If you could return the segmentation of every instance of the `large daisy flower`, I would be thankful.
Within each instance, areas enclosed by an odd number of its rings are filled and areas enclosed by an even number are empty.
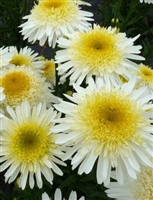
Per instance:
[[[52,130],[54,124],[53,120],[61,116],[51,107],[47,110],[45,104],[40,103],[32,109],[27,101],[25,101],[19,106],[17,106],[15,112],[11,107],[7,106],[7,110],[11,118],[4,117],[3,120],[3,130],[2,130],[0,143],[1,147],[0,156],[1,156],[0,160],[1,164],[0,171],[6,170],[5,177],[5,181],[12,182],[19,176],[19,180],[18,184],[23,190],[26,186],[26,183],[29,181],[30,188],[34,188],[35,180],[38,187],[41,188],[43,184],[42,178],[42,174],[48,182],[52,184],[53,178],[53,171],[59,175],[64,175],[60,169],[57,165],[58,164],[65,166],[64,162],[60,160],[61,156],[63,155],[63,151],[61,146],[56,144],[56,140],[60,137],[60,134],[55,134]]]
[[[133,38],[127,38],[125,33],[118,33],[115,28],[108,27],[110,28],[101,27],[98,25],[94,25],[94,27],[84,32],[83,31],[70,35],[69,38],[60,38],[58,41],[59,47],[63,49],[56,52],[55,58],[57,63],[61,63],[58,69],[57,67],[59,75],[63,75],[61,79],[67,78],[66,77],[70,76],[70,84],[76,82],[80,85],[87,76],[87,79],[93,75],[103,77],[106,81],[110,78],[113,83],[115,78],[118,82],[118,74],[119,74],[126,78],[131,78],[131,74],[130,70],[136,70],[136,64],[130,60],[145,60],[142,56],[136,54],[140,54],[141,45],[134,46],[134,42],[139,36],[139,35]]]
[[[34,42],[38,40],[40,45],[43,46],[48,39],[48,45],[53,47],[54,49],[56,42],[57,38],[58,38],[64,35],[70,34],[77,30],[86,30],[90,25],[91,24],[86,21],[90,21],[94,19],[90,18],[94,15],[93,14],[89,12],[81,10],[80,9],[79,5],[82,4],[81,1],[59,0],[40,0],[37,6],[36,4],[32,10],[31,9],[31,14],[27,16],[23,17],[23,19],[27,19],[27,22],[26,22],[19,26],[22,28],[21,32],[24,37],[23,39],[28,39],[29,42]]]
[[[62,198],[62,193],[60,189],[58,188],[57,188],[54,195],[54,200],[65,200],[65,198]],[[77,198],[77,194],[76,191],[72,191],[69,196],[68,200],[77,200],[78,199],[79,200],[85,200],[85,198],[84,197],[78,198],[80,199]],[[42,195],[42,200],[51,200],[51,199],[45,191]]]
[[[40,72],[43,67],[44,61],[40,60],[40,58],[36,52],[30,48],[26,46],[27,47],[22,48],[18,51],[17,47],[13,46],[10,46],[9,49],[9,51],[12,55],[11,59],[10,59],[8,64],[11,64],[8,66],[12,65],[10,66],[20,66],[31,67],[31,68],[36,70]]]
[[[5,101],[6,104],[14,107],[21,104],[24,100],[28,100],[29,101],[31,106],[35,106],[36,105],[40,102],[44,102],[48,103],[53,102],[58,102],[58,100],[51,92],[49,88],[50,84],[46,82],[45,83],[45,78],[43,77],[38,73],[34,71],[30,68],[22,67],[10,67],[10,68],[3,70],[0,79],[0,87],[4,88],[3,92],[6,96]]]
[[[153,94],[153,69],[148,66],[143,64],[139,64],[138,67],[139,71],[134,74],[136,74],[138,87],[147,86],[148,90],[148,92]]]
[[[108,186],[108,188],[110,189],[106,190],[107,196],[117,200],[152,200],[153,198],[153,167],[143,166],[141,166],[141,171],[138,175],[137,179],[133,180],[129,179],[127,179],[124,185],[119,185],[118,182],[111,182]]]
[[[153,0],[140,0],[140,3],[144,3],[142,2],[150,4],[152,3],[153,5]]]
[[[71,158],[72,169],[75,169],[79,165],[78,174],[86,173],[87,174],[91,171],[97,159],[97,167],[96,172],[97,180],[100,185],[103,181],[107,185],[110,180],[110,176],[111,168],[115,168],[117,179],[120,183],[124,183],[124,178],[123,171],[126,175],[136,179],[136,173],[140,171],[140,162],[150,167],[151,163],[149,160],[150,155],[153,155],[153,150],[152,146],[153,142],[153,138],[150,133],[152,130],[151,121],[151,117],[153,113],[153,105],[147,103],[152,99],[152,95],[143,96],[146,89],[146,87],[136,90],[133,89],[135,85],[135,80],[119,86],[112,86],[108,83],[104,84],[102,79],[97,79],[96,83],[90,78],[89,86],[85,89],[74,83],[74,89],[77,91],[72,96],[64,95],[73,103],[63,101],[59,104],[55,105],[55,108],[65,114],[64,118],[57,120],[60,124],[54,127],[54,132],[63,132],[63,137],[57,140],[61,144],[65,143],[67,145],[71,147],[62,158],[66,160]]]

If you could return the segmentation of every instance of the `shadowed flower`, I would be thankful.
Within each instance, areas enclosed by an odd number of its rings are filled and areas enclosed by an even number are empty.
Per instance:
[[[21,106],[16,106],[15,112],[11,107],[7,106],[7,111],[11,118],[3,117],[3,130],[2,130],[0,143],[1,147],[0,156],[1,156],[0,160],[1,164],[0,171],[6,170],[5,177],[5,182],[11,183],[19,176],[18,184],[23,190],[29,180],[30,189],[34,187],[36,180],[37,187],[41,188],[43,184],[42,178],[42,174],[48,182],[52,184],[53,178],[53,171],[59,175],[64,175],[60,169],[57,165],[58,164],[65,166],[65,163],[60,160],[60,159],[63,154],[61,146],[56,144],[56,140],[61,136],[56,134],[52,130],[54,124],[53,120],[61,116],[51,107],[47,110],[45,104],[40,103],[32,109],[27,101],[21,104]]]
[[[141,64],[139,65],[138,66],[139,71],[137,72],[136,73],[138,87],[147,86],[148,90],[148,92],[153,94],[153,69],[152,69],[148,66]]]
[[[55,70],[55,64],[53,59],[49,60],[45,60],[43,66],[45,67],[42,69],[43,73],[42,75],[47,79],[45,80],[53,85],[55,85],[56,75],[56,70],[55,72],[56,68]]]
[[[94,19],[90,18],[94,15],[90,12],[84,11],[80,9],[79,5],[84,3],[80,1],[58,0],[42,0],[31,10],[31,14],[27,16],[23,17],[23,19],[27,19],[28,21],[19,26],[22,28],[21,32],[23,36],[24,34],[24,39],[28,39],[29,42],[34,42],[38,40],[40,45],[44,45],[46,41],[48,41],[48,45],[53,47],[54,48],[56,44],[57,39],[62,36],[70,33],[70,34],[77,30],[85,30],[92,25],[86,21],[91,21]]]
[[[78,174],[86,173],[86,174],[90,173],[97,159],[97,182],[100,184],[104,182],[107,186],[110,180],[110,176],[111,168],[116,168],[116,176],[118,181],[123,184],[125,177],[129,176],[135,179],[137,174],[140,170],[140,164],[143,163],[148,166],[152,165],[148,158],[153,154],[152,142],[153,144],[153,138],[150,133],[152,129],[151,122],[151,118],[153,111],[153,105],[147,104],[153,95],[143,96],[146,87],[137,90],[133,89],[135,85],[135,79],[129,82],[120,86],[113,86],[109,83],[104,84],[102,79],[97,79],[95,84],[92,79],[89,80],[89,86],[85,89],[74,83],[74,88],[76,91],[73,96],[65,95],[72,103],[63,101],[59,104],[55,105],[55,108],[59,111],[64,113],[65,117],[56,121],[60,123],[52,129],[56,132],[63,132],[63,137],[57,140],[57,142],[71,147],[62,158],[64,161],[71,158],[72,169],[75,169],[79,165]],[[126,176],[122,174],[124,171]]]
[[[80,32],[70,35],[69,38],[60,38],[58,41],[59,47],[63,49],[56,52],[55,59],[57,64],[58,63],[61,65],[57,68],[59,75],[63,76],[60,78],[63,79],[70,76],[70,84],[73,84],[75,82],[80,85],[86,77],[86,81],[88,82],[88,78],[94,75],[98,77],[101,77],[107,81],[109,78],[112,82],[116,81],[120,81],[118,75],[121,75],[126,78],[131,78],[132,74],[131,74],[130,70],[136,70],[136,64],[130,60],[145,60],[142,56],[136,54],[140,54],[141,45],[134,46],[134,42],[139,36],[139,35],[133,38],[127,38],[125,33],[117,33],[115,28],[108,27],[110,28],[101,27],[98,25],[94,25],[93,29],[90,29],[85,32]]]

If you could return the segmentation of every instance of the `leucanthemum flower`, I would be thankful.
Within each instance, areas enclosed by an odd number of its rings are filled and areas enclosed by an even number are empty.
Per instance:
[[[126,78],[126,77],[130,79],[132,76],[130,70],[136,70],[136,64],[130,60],[145,60],[142,56],[136,54],[140,53],[141,45],[134,46],[134,42],[139,36],[139,35],[133,38],[127,38],[125,33],[118,33],[115,28],[110,28],[112,27],[107,28],[98,26],[94,24],[94,27],[84,32],[83,31],[79,32],[69,35],[69,38],[59,38],[58,42],[59,46],[62,50],[57,51],[55,57],[56,63],[61,63],[57,69],[60,76],[61,74],[61,80],[69,76],[70,76],[70,84],[73,84],[75,82],[80,85],[86,77],[86,81],[88,82],[88,78],[93,75],[101,77],[107,81],[109,78],[113,83],[115,79],[115,81],[119,81],[118,75],[121,75]]]
[[[57,103],[59,99],[52,94],[51,95],[51,91],[49,88],[50,84],[46,82],[44,77],[41,76],[41,75],[30,68],[27,68],[23,66],[24,67],[11,67],[7,69],[3,70],[0,79],[0,87],[4,87],[3,93],[4,93],[6,97],[5,99],[5,103],[10,106],[14,107],[21,104],[24,100],[28,100],[29,101],[31,106],[35,106],[36,105],[40,102],[44,102],[48,103],[53,102]]]
[[[11,59],[9,60],[9,64],[12,66],[22,66],[29,67],[39,72],[41,72],[41,70],[43,67],[44,61],[40,60],[40,56],[39,58],[38,53],[36,53],[30,48],[26,46],[27,47],[21,48],[18,52],[17,47],[13,46],[10,46],[9,49],[9,51],[12,55]]]
[[[106,187],[110,188],[105,191],[106,192],[108,197],[118,200],[152,200],[153,198],[153,167],[143,166],[141,166],[141,172],[138,174],[137,179],[133,180],[128,178],[125,183],[124,185],[119,185],[118,182],[112,182]]]
[[[148,66],[143,64],[139,64],[138,67],[139,71],[135,73],[137,80],[137,85],[138,87],[147,86],[148,90],[148,92],[153,94],[153,69]]]
[[[129,82],[120,86],[113,86],[108,82],[105,84],[102,79],[97,79],[96,83],[90,78],[89,85],[86,89],[74,84],[74,88],[76,91],[73,96],[65,95],[71,102],[67,102],[63,101],[59,104],[55,105],[55,108],[65,114],[65,117],[56,121],[60,123],[52,129],[56,132],[63,132],[63,136],[56,141],[71,147],[62,158],[64,160],[71,159],[72,170],[79,166],[78,174],[86,173],[86,174],[90,173],[97,159],[97,167],[96,171],[97,181],[100,184],[104,182],[107,186],[110,180],[110,176],[111,168],[115,168],[117,179],[122,185],[126,176],[129,176],[135,179],[137,174],[140,170],[140,164],[143,163],[147,166],[152,166],[148,156],[153,155],[153,138],[150,133],[152,129],[151,122],[151,117],[153,113],[153,105],[147,103],[152,97],[152,95],[142,96],[147,87],[136,90],[133,89],[135,85],[135,79]]]
[[[54,195],[54,200],[65,200],[65,198],[62,198],[62,193],[60,189],[58,188],[57,188]],[[77,200],[77,199],[79,200],[85,200],[85,198],[84,197],[78,198],[80,199],[77,198],[77,194],[76,191],[72,191],[69,196],[69,199],[67,200]],[[42,200],[52,200],[45,191],[42,195]]]
[[[18,184],[23,190],[26,186],[26,183],[29,181],[30,188],[34,188],[35,182],[40,189],[43,185],[42,174],[48,182],[52,184],[53,178],[54,177],[53,172],[59,175],[63,175],[62,171],[57,165],[57,164],[65,166],[66,164],[60,159],[63,154],[62,146],[56,144],[56,140],[60,137],[60,134],[55,134],[52,130],[54,124],[53,120],[61,116],[51,107],[47,110],[45,104],[40,103],[32,109],[27,101],[24,101],[21,105],[16,107],[15,112],[11,107],[7,106],[7,110],[11,118],[4,117],[2,123],[3,121],[3,130],[1,134],[1,138],[0,143],[1,147],[0,156],[1,156],[0,160],[1,164],[0,171],[6,170],[5,177],[5,181],[9,183],[13,182],[18,176],[19,178]]]
[[[8,47],[4,47],[4,46],[0,48],[0,68],[4,67],[9,64],[9,62],[13,54],[14,53],[9,52],[9,48]]]
[[[19,26],[22,28],[21,32],[24,37],[23,39],[28,39],[29,42],[34,42],[38,40],[40,45],[44,45],[46,41],[48,41],[48,45],[53,47],[54,48],[56,44],[57,38],[61,37],[70,33],[70,34],[77,30],[86,30],[91,24],[86,21],[91,21],[94,19],[90,18],[94,15],[90,12],[84,11],[80,9],[79,5],[77,5],[81,3],[79,0],[77,4],[75,1],[63,0],[42,0],[31,10],[31,14],[27,16],[23,17],[23,19],[27,19],[27,21]]]
[[[140,0],[140,4],[141,3],[145,2],[144,3],[152,4],[153,2],[153,0]]]

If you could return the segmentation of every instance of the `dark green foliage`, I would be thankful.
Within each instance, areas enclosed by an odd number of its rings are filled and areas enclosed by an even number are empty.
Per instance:
[[[31,9],[33,4],[33,0],[11,0],[13,1],[4,0],[2,1],[0,1],[0,46],[9,46],[13,45],[19,47],[19,48],[24,46],[26,45],[26,41],[23,41],[23,39],[20,33],[19,34],[20,29],[17,27],[23,22],[22,17],[30,13],[30,9]]]
[[[98,7],[99,15],[101,16],[102,20],[102,25],[105,26],[114,26],[118,27],[121,32],[125,32],[127,35],[127,37],[134,37],[140,33],[140,37],[137,39],[136,43],[137,45],[141,45],[143,48],[141,52],[142,56],[144,56],[146,60],[145,63],[153,67],[153,4],[151,4],[139,3],[139,0],[117,0],[119,1],[113,0],[104,0]],[[118,23],[113,23],[112,20],[114,17],[114,21],[118,20]]]
[[[43,188],[41,189],[34,187],[34,189],[31,189],[27,186],[25,190],[23,190],[17,187],[16,183],[10,184],[5,184],[5,192],[3,191],[4,187],[2,187],[0,192],[1,196],[1,200],[41,200],[41,196],[44,191],[48,193],[49,196],[53,199],[54,199],[54,192],[56,188],[60,188],[64,197],[68,200],[69,195],[72,190],[77,192],[77,194],[78,198],[82,196],[86,196],[86,200],[108,200],[111,198],[108,198],[104,191],[107,189],[102,185],[98,184],[97,185],[96,176],[96,168],[93,169],[92,172],[87,175],[86,174],[78,175],[77,174],[77,169],[71,171],[71,167],[69,162],[67,162],[67,167],[61,167],[62,170],[64,174],[63,176],[59,176],[55,174],[54,173],[54,178],[53,185],[50,185],[44,178],[43,183]],[[7,190],[9,192],[5,193],[7,187],[8,188],[11,187],[13,188],[11,190]]]

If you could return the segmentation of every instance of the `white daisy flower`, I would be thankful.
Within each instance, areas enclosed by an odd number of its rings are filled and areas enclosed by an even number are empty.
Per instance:
[[[9,48],[8,47],[4,47],[4,46],[0,48],[0,68],[4,67],[9,64],[9,62],[13,54],[14,53],[9,52]]]
[[[107,28],[98,26],[94,24],[94,27],[90,29],[85,32],[78,32],[69,36],[69,38],[59,38],[58,43],[60,48],[64,49],[57,51],[55,57],[56,63],[61,63],[57,69],[60,76],[61,75],[63,79],[70,76],[70,84],[73,84],[75,82],[80,85],[86,77],[88,82],[89,77],[93,75],[97,76],[102,77],[107,81],[109,78],[112,82],[117,81],[119,81],[118,74],[129,78],[132,76],[130,70],[136,70],[136,64],[130,60],[145,60],[142,56],[136,54],[140,54],[141,45],[134,46],[134,42],[139,36],[139,35],[133,38],[127,38],[125,33],[118,33],[115,28],[110,28],[112,27]]]
[[[12,66],[20,66],[31,67],[33,69],[38,70],[36,71],[41,72],[41,70],[43,67],[44,61],[40,60],[40,56],[39,58],[38,53],[36,53],[30,48],[26,46],[27,47],[21,48],[18,52],[17,47],[13,46],[10,46],[9,49],[9,51],[12,55],[11,59],[9,60],[9,64]]]
[[[141,4],[142,3],[145,2],[143,3],[153,4],[153,0],[139,0]]]
[[[153,198],[153,167],[143,166],[141,166],[141,171],[138,175],[137,179],[133,180],[129,179],[126,179],[126,181],[124,185],[119,185],[118,182],[111,182],[108,186],[109,189],[106,190],[105,192],[106,192],[108,197],[118,200],[152,200]]]
[[[137,90],[133,89],[135,85],[135,79],[129,82],[120,86],[117,85],[113,86],[108,82],[105,84],[102,79],[97,79],[96,84],[90,78],[89,85],[86,89],[74,84],[74,88],[76,91],[73,96],[65,95],[72,103],[63,101],[59,104],[55,105],[55,108],[65,114],[65,117],[56,121],[60,124],[56,126],[52,129],[56,132],[63,132],[63,136],[56,141],[60,144],[64,144],[71,147],[62,158],[64,160],[71,159],[72,170],[79,166],[78,173],[79,174],[85,173],[86,174],[90,173],[97,159],[97,167],[96,171],[97,181],[100,184],[104,182],[107,186],[110,180],[110,173],[112,168],[116,168],[116,173],[117,179],[122,185],[127,176],[123,176],[123,171],[126,175],[136,179],[136,173],[140,171],[140,164],[142,163],[148,166],[152,166],[148,156],[153,155],[153,138],[150,133],[152,130],[151,121],[151,117],[153,113],[153,105],[147,103],[152,99],[152,95],[143,96],[143,95],[147,87],[143,87]]]
[[[136,72],[135,73],[137,80],[137,85],[138,87],[147,86],[148,90],[148,92],[153,94],[153,69],[148,66],[143,64],[139,64],[138,66],[138,70],[140,71]]]
[[[54,48],[56,44],[57,39],[62,36],[65,35],[73,33],[75,31],[85,30],[89,28],[92,25],[86,21],[91,21],[94,19],[90,18],[94,15],[90,12],[89,12],[81,10],[78,4],[83,4],[79,0],[77,4],[76,1],[62,0],[42,0],[31,10],[31,14],[27,16],[23,17],[23,19],[27,19],[27,21],[19,26],[22,28],[21,32],[24,37],[23,39],[28,39],[29,42],[33,42],[33,43],[38,40],[40,45],[44,45],[46,41],[48,41],[48,45],[53,47]]]
[[[44,102],[48,103],[53,102],[58,103],[58,98],[51,94],[51,90],[49,88],[50,84],[46,82],[45,83],[45,78],[41,76],[41,75],[30,68],[24,67],[11,67],[4,70],[2,72],[0,79],[0,86],[4,88],[3,92],[5,95],[5,103],[10,106],[14,107],[21,104],[23,101],[27,100],[29,101],[31,106],[35,106],[36,105],[40,102]]]
[[[5,182],[12,183],[19,175],[19,180],[18,185],[23,189],[25,188],[28,181],[30,188],[34,188],[35,182],[40,189],[43,184],[42,178],[42,174],[49,183],[53,184],[53,172],[61,176],[63,174],[61,170],[57,165],[58,164],[65,166],[67,165],[64,162],[60,160],[63,154],[62,146],[56,144],[56,140],[60,137],[60,134],[55,134],[52,130],[54,123],[54,119],[61,116],[51,107],[47,110],[45,104],[40,103],[32,109],[27,101],[24,101],[21,105],[16,107],[15,112],[11,107],[7,106],[7,110],[11,118],[4,117],[3,120],[4,129],[1,134],[1,138],[0,143],[1,147],[0,156],[1,156],[0,160],[1,164],[0,171],[6,170],[5,177]]]
[[[55,200],[65,200],[65,198],[62,198],[62,193],[60,189],[58,187],[55,192],[54,199]],[[85,198],[84,197],[78,198],[80,199],[77,198],[77,194],[76,191],[72,191],[70,194],[69,198],[67,199],[70,200],[77,200],[77,199],[79,200],[85,200]],[[52,200],[45,191],[42,195],[42,200]]]

